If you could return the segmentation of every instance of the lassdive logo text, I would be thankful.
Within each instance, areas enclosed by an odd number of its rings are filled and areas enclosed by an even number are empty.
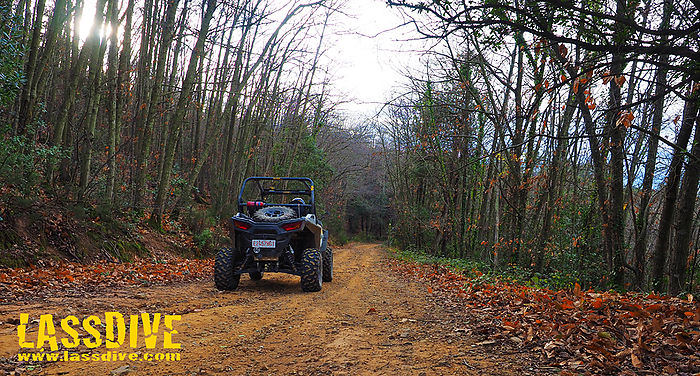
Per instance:
[[[27,330],[30,320],[29,314],[20,314],[20,321],[17,327],[18,342],[21,349],[35,349],[44,351],[46,345],[52,351],[58,351],[59,343],[66,349],[74,349],[82,345],[90,349],[96,349],[102,347],[108,349],[118,349],[127,342],[128,333],[128,346],[135,349],[138,345],[141,337],[147,349],[180,349],[182,344],[175,342],[174,336],[179,333],[174,327],[174,322],[182,320],[180,315],[168,315],[143,313],[129,316],[129,329],[126,328],[126,318],[120,312],[105,312],[103,318],[96,315],[92,315],[80,320],[74,315],[67,316],[57,323],[51,314],[40,315],[36,334],[29,334]]]
[[[59,352],[41,352],[31,353],[19,353],[17,357],[20,362],[50,362],[101,361],[105,362],[114,361],[143,361],[147,362],[164,361],[177,361],[181,360],[180,353],[164,353],[120,352],[116,352],[108,351],[102,354],[92,353],[71,353],[67,351]]]

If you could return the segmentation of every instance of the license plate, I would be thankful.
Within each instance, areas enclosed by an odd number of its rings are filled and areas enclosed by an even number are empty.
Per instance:
[[[257,248],[275,248],[276,246],[276,241],[274,240],[252,240],[252,247]]]

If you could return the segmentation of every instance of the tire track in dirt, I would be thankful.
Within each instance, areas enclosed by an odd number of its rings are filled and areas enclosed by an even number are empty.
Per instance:
[[[336,250],[333,282],[325,283],[320,293],[302,293],[298,277],[281,274],[266,274],[262,281],[251,281],[244,275],[237,291],[221,293],[215,290],[212,281],[118,291],[103,294],[95,303],[74,307],[81,299],[73,297],[62,302],[51,302],[41,309],[33,305],[37,318],[39,313],[69,314],[102,315],[105,311],[117,311],[125,314],[140,312],[183,313],[175,340],[182,344],[181,361],[169,362],[59,362],[45,365],[29,374],[66,375],[109,375],[111,371],[128,364],[131,370],[128,375],[212,375],[223,374],[246,375],[407,375],[514,374],[517,368],[511,361],[502,364],[472,344],[476,341],[452,331],[454,324],[440,317],[440,311],[427,299],[427,293],[422,285],[404,280],[386,267],[384,250],[377,244],[353,244]],[[16,332],[3,326],[0,330],[0,346],[14,343],[14,354],[18,351]],[[4,312],[16,312],[19,307],[0,307],[0,322]],[[0,357],[9,357],[13,352],[6,349],[0,352]],[[144,347],[134,350],[124,347],[120,351],[147,351]]]

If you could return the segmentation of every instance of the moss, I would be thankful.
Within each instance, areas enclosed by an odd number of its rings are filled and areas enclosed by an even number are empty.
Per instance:
[[[21,239],[17,233],[13,230],[9,229],[3,229],[0,232],[0,251],[4,251],[12,248],[16,244],[20,243]]]
[[[122,262],[131,262],[132,260],[129,254],[125,252],[122,244],[118,240],[117,242],[105,241],[104,244],[104,248],[107,252],[109,254],[119,261]]]
[[[21,244],[22,240],[15,230],[4,228],[0,230],[0,267],[4,266],[7,267],[27,267],[29,262],[8,251],[14,248],[16,244]]]
[[[142,257],[150,255],[150,251],[140,243],[136,241],[120,240],[108,241],[104,243],[105,250],[116,259],[121,262],[131,262],[134,260],[134,256],[138,256]]]
[[[102,240],[104,238],[104,234],[100,231],[87,231],[87,235],[90,240],[98,242]]]
[[[25,260],[3,252],[0,255],[0,267],[7,267],[11,268],[26,267],[30,264]]]
[[[129,253],[134,255],[141,256],[148,256],[151,254],[149,249],[142,244],[136,241],[130,241],[128,242],[122,242],[124,250]]]

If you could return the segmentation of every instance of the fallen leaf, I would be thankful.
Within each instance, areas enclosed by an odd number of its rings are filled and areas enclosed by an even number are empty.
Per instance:
[[[582,296],[581,289],[581,285],[580,287],[579,283],[575,283],[574,289],[573,291],[574,295],[579,296],[579,297]]]
[[[632,365],[636,368],[641,368],[643,367],[643,363],[642,362],[636,354],[632,353],[631,356]]]

